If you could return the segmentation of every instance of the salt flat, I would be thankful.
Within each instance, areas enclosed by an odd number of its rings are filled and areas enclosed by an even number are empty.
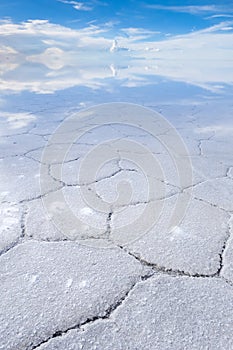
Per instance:
[[[0,338],[0,350],[103,349],[203,349],[231,349],[233,325],[233,286],[232,193],[233,189],[232,122],[229,116],[230,104],[213,101],[212,105],[203,101],[198,106],[168,105],[148,105],[152,111],[159,111],[179,134],[187,147],[187,154],[175,143],[169,129],[158,127],[157,138],[146,131],[142,125],[130,126],[125,122],[98,124],[93,116],[86,116],[85,125],[81,125],[82,135],[74,142],[70,141],[75,134],[69,124],[64,133],[58,128],[73,112],[64,106],[47,121],[49,112],[46,108],[36,116],[19,124],[3,115],[0,120],[0,128],[5,131],[1,141],[0,166],[1,229],[0,236],[0,291],[1,295]],[[192,178],[190,183],[186,170],[180,175],[173,161],[181,162],[188,157],[192,166]],[[168,226],[178,198],[187,204],[181,208],[180,219],[173,227]],[[163,146],[167,142],[175,148],[176,153]],[[47,143],[53,134],[59,135],[55,142]],[[153,158],[160,164],[162,171],[151,163]],[[79,220],[73,226],[71,213]],[[44,149],[49,150],[50,159],[44,156]],[[60,154],[72,143],[62,159]],[[215,119],[210,118],[212,109],[216,115]],[[64,213],[69,213],[67,222]]]

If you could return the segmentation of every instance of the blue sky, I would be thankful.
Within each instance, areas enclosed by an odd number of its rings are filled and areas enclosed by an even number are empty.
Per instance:
[[[158,30],[165,33],[179,34],[202,28],[218,23],[219,19],[230,19],[233,14],[233,5],[231,0],[217,1],[201,0],[185,1],[181,2],[168,0],[158,1],[126,1],[119,1],[91,0],[87,1],[57,0],[2,0],[0,6],[0,18],[10,18],[16,22],[24,21],[30,19],[46,19],[54,23],[59,23],[72,28],[79,28],[91,23],[99,25],[107,23],[112,27],[112,31],[117,33],[120,28],[133,26],[141,27],[153,30]]]

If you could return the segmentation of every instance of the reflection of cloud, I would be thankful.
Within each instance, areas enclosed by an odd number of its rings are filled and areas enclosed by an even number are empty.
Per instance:
[[[125,86],[139,86],[149,84],[157,77],[162,77],[176,81],[184,82],[213,91],[220,91],[225,84],[233,84],[233,48],[231,44],[233,40],[231,22],[222,22],[213,26],[188,34],[170,37],[163,40],[157,41],[151,39],[155,33],[139,28],[124,28],[116,38],[112,39],[110,35],[110,29],[97,27],[93,25],[77,30],[43,21],[36,20],[16,24],[6,21],[0,24],[0,34],[2,45],[0,49],[0,90],[18,92],[24,90],[40,93],[52,93],[58,90],[79,85],[86,86],[94,89],[108,86],[109,82],[108,78],[113,78]]]
[[[18,62],[16,62],[16,61],[18,54],[14,49],[8,46],[0,46],[0,76],[7,71],[13,70],[18,66]]]
[[[18,129],[22,128],[26,126],[36,119],[36,116],[33,115],[29,113],[12,113],[0,111],[0,118],[5,118],[6,120],[9,124],[10,129]]]
[[[228,124],[224,123],[226,124],[212,125],[210,125],[205,127],[201,127],[197,129],[194,130],[195,132],[199,134],[202,133],[206,133],[213,132],[218,136],[232,136],[233,130],[233,126],[232,124]]]
[[[172,6],[160,5],[152,4],[150,5],[148,4],[144,5],[148,8],[158,10],[163,10],[176,12],[180,12],[194,14],[201,14],[210,12],[214,12],[214,13],[223,11],[223,6],[211,5],[205,5],[197,6],[199,5],[180,6]],[[227,9],[228,11],[231,10],[230,12],[233,12],[233,9]]]
[[[43,53],[38,55],[34,55],[27,57],[27,60],[33,62],[35,62],[43,64],[49,68],[53,70],[61,69],[64,65],[64,61],[63,59],[65,52],[59,48],[53,47],[46,49]]]

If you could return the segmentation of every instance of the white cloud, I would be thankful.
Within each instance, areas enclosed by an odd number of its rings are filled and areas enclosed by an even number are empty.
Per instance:
[[[227,14],[217,14],[210,16],[206,17],[206,19],[222,18],[233,18],[233,15]]]
[[[209,33],[219,32],[223,30],[227,27],[233,23],[233,21],[224,21],[212,26],[199,30],[189,33],[191,34],[182,35],[179,37],[184,37],[195,36],[202,34]],[[178,37],[180,36],[176,36]]]
[[[128,27],[130,28],[122,28],[121,31],[127,35],[129,37],[136,41],[137,40],[143,40],[157,34],[158,34],[162,33],[158,31],[153,31],[142,28],[132,27]]]
[[[233,27],[229,26],[227,27],[222,27],[221,30],[224,31],[229,31],[233,29]]]
[[[51,23],[47,20],[30,20],[17,24],[13,23],[10,21],[6,21],[0,25],[0,35],[3,36],[15,35],[19,36],[23,35],[25,38],[31,36],[36,36],[39,40],[41,36],[44,36],[44,39],[49,38],[54,40],[61,39],[63,40],[67,38],[82,38],[86,36],[93,36],[101,33],[106,32],[107,29],[103,29],[93,25],[89,26],[79,30],[74,30],[68,27],[65,27],[61,25]]]
[[[66,4],[72,5],[72,6],[75,10],[82,11],[90,11],[94,8],[88,5],[86,5],[82,2],[73,1],[65,0],[58,0],[58,1],[63,3]]]
[[[103,26],[108,28],[112,28],[116,25],[120,23],[120,21],[114,20],[110,20],[112,21],[108,21],[103,24]],[[91,21],[93,22],[97,22],[97,20],[93,20],[95,21]]]
[[[142,35],[149,35],[158,34],[161,32],[157,31],[153,31],[142,28],[134,27],[130,27],[128,28],[124,28],[121,30],[127,34],[127,35],[132,36],[144,34]]]
[[[151,4],[153,5],[146,4],[145,6],[148,8],[158,10],[163,10],[176,12],[180,12],[194,14],[202,14],[210,12],[222,12],[223,10],[223,6],[211,5],[204,5],[198,6],[199,5],[180,6],[175,6],[155,5]]]

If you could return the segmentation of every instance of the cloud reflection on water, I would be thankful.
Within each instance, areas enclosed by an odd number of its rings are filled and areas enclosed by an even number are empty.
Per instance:
[[[156,39],[159,33],[140,28],[124,28],[116,35],[111,35],[111,29],[107,26],[100,27],[93,25],[77,30],[43,20],[33,20],[17,24],[7,20],[0,23],[0,91],[7,93],[27,91],[43,94],[49,93],[75,86],[85,86],[93,89],[108,88],[113,78],[120,86],[137,87],[153,83],[162,78],[172,81],[187,83],[214,92],[220,92],[226,84],[233,85],[233,39],[232,22],[222,22],[206,29],[182,35],[165,37],[161,40]]]

